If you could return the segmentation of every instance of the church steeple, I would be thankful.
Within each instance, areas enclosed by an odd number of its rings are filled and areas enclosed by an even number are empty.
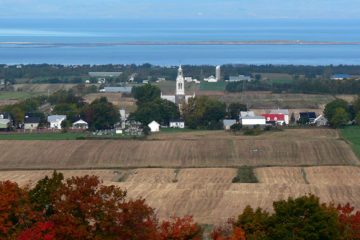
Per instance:
[[[180,64],[178,71],[178,73],[176,81],[176,95],[185,95],[185,83],[184,79],[183,72],[181,65]]]

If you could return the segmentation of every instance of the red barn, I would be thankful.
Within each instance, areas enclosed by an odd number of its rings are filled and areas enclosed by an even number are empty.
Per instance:
[[[262,114],[263,117],[265,117],[266,123],[273,124],[281,125],[285,124],[285,115],[283,114]]]

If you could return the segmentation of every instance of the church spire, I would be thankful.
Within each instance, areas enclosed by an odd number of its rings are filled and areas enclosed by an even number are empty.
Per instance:
[[[183,73],[182,67],[180,64],[178,71],[178,73],[176,81],[176,95],[185,95],[185,89],[184,91],[185,86],[185,83]]]

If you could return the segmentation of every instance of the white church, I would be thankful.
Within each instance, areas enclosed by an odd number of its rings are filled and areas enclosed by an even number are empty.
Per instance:
[[[161,92],[161,98],[172,102],[179,106],[184,103],[188,103],[188,99],[193,98],[195,97],[195,93],[192,95],[185,95],[185,80],[183,75],[183,71],[181,66],[179,66],[178,73],[176,81],[176,91],[175,95],[163,95]]]

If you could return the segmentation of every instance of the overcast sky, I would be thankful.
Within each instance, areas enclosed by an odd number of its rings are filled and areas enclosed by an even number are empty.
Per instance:
[[[116,0],[8,0],[0,0],[0,17],[5,18],[136,18],[140,19],[159,18],[192,19],[190,18],[219,19],[244,19],[281,18],[312,19],[316,18],[333,19],[345,19],[359,18],[360,0]]]

